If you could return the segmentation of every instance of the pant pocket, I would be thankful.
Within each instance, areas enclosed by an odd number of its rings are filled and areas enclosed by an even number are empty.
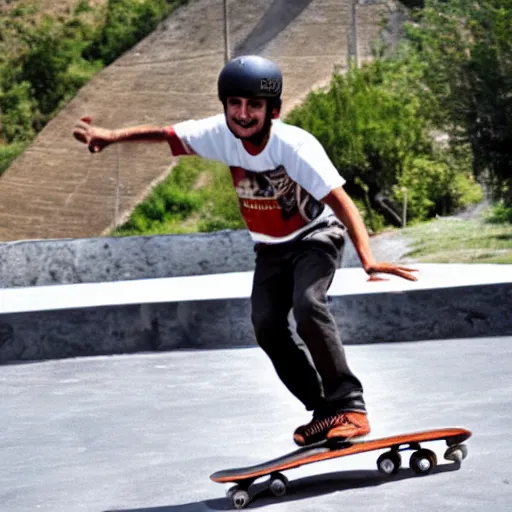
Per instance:
[[[303,239],[305,241],[321,242],[334,246],[339,252],[343,249],[345,241],[346,229],[338,220],[338,222],[323,226],[307,234]]]

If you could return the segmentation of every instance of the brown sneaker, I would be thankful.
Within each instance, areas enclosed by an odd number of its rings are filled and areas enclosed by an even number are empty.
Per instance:
[[[337,439],[346,440],[366,435],[370,432],[370,427],[367,414],[358,412],[345,412],[335,415],[322,418],[314,417],[310,423],[301,426],[296,429],[293,437],[296,444],[303,446],[318,442],[327,439]]]

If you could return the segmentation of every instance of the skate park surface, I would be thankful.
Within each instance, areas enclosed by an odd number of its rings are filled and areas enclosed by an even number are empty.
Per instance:
[[[309,415],[282,385],[259,347],[221,350],[185,351],[92,357],[3,365],[0,377],[1,410],[0,421],[0,509],[11,512],[188,512],[232,509],[224,493],[227,486],[210,482],[209,475],[217,470],[261,462],[294,449],[291,434],[296,426],[309,420]],[[512,379],[512,336],[349,346],[347,350],[350,365],[363,381],[374,437],[446,426],[463,426],[474,433],[467,443],[469,454],[460,466],[443,460],[444,445],[429,444],[438,455],[439,466],[428,476],[412,476],[405,451],[402,471],[395,477],[383,477],[376,469],[377,451],[318,463],[285,472],[292,484],[288,494],[281,499],[264,494],[248,508],[282,511],[397,510],[434,511],[509,511],[512,497],[512,465],[509,454],[509,435],[512,430]]]

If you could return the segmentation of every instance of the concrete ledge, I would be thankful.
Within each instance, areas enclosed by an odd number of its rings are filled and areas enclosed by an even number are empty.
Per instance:
[[[34,240],[0,243],[0,288],[37,286],[91,282],[105,282],[138,279],[211,274],[234,271],[248,271],[254,268],[253,244],[247,231],[226,231],[208,234],[173,235],[47,240]]]
[[[206,275],[109,282],[0,289],[0,314],[109,306],[234,299],[249,299],[251,292],[253,271]],[[338,270],[329,291],[331,297],[387,294],[393,292],[401,293],[425,290],[434,293],[435,290],[495,284],[505,284],[512,285],[512,265],[420,264],[411,266],[417,269],[418,282],[411,282],[391,276],[382,281],[368,282],[366,273],[360,268],[346,268]]]
[[[246,230],[226,230],[213,233],[199,233],[184,235],[168,235],[49,240],[36,240],[0,243],[0,288],[23,287],[85,283],[92,283],[185,276],[253,271],[255,256],[251,239]],[[370,241],[377,260],[397,261],[408,252],[408,246],[403,242],[399,242],[388,236],[383,235]],[[348,236],[343,259],[343,267],[360,267],[359,259]]]
[[[252,272],[119,282],[7,289],[0,290],[0,362],[159,350],[253,346],[255,342],[250,323],[250,306],[249,301]],[[362,269],[339,269],[329,292],[332,309],[345,344],[387,342],[512,334],[512,265],[417,265],[420,280],[415,284],[392,277],[389,281],[368,283]]]

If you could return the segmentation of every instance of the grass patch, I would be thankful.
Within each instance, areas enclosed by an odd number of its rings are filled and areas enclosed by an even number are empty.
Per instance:
[[[28,143],[20,142],[19,143],[5,144],[0,144],[0,177],[12,162],[16,158],[23,152],[28,145]]]
[[[223,229],[241,229],[245,227],[239,211],[238,200],[232,184],[230,172],[225,165],[198,157],[187,157],[182,159],[165,180],[159,184],[145,200],[136,207],[127,222],[117,228],[111,235],[116,236],[149,235],[164,234],[176,234],[217,231]]]
[[[512,264],[512,224],[508,223],[497,224],[488,222],[485,215],[476,219],[464,220],[452,217],[448,218],[441,218],[404,229],[401,232],[411,245],[412,250],[406,257],[415,261],[423,263],[493,263]]]

